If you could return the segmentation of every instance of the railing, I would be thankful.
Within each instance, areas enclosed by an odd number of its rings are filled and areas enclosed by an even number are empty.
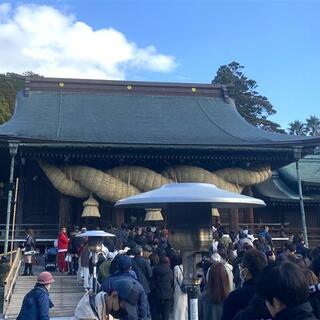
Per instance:
[[[279,223],[239,223],[239,228],[245,227],[252,231],[254,235],[258,234],[264,225],[268,225],[270,228],[270,233],[273,239],[279,242],[284,242],[288,240],[288,235],[294,235],[302,231],[302,228],[295,227],[291,227],[289,222],[283,224]],[[308,233],[308,237],[311,247],[313,247],[320,244],[320,227],[308,227],[307,229]],[[222,224],[228,231],[228,227],[229,229],[229,224]]]
[[[7,256],[10,255],[16,254],[15,253],[19,250],[13,250],[15,251],[11,251],[7,253]],[[3,252],[1,255],[0,253],[0,260],[4,258],[6,256]]]
[[[13,265],[12,264],[13,255],[17,253],[19,251],[17,250],[14,250],[10,251],[6,254],[2,253],[1,255],[0,253],[0,260],[6,260],[9,255],[10,255],[10,261],[9,266]]]
[[[22,257],[20,248],[18,248],[15,252],[15,257],[12,264],[10,265],[10,269],[8,274],[5,279],[4,284],[4,297],[3,310],[3,314],[5,315],[10,302],[11,298],[17,278],[18,277],[21,264],[21,257]]]
[[[263,225],[268,225],[273,236],[276,237],[280,237],[282,232],[284,231],[287,232],[290,230],[289,225],[289,223],[283,223],[285,224],[277,223],[239,223],[239,228],[244,228],[244,227],[253,232],[253,234],[257,234],[261,231],[261,227],[265,226]],[[225,223],[221,224],[228,230],[229,228],[229,224]]]
[[[12,229],[12,225],[9,226],[9,243],[13,241],[16,242],[20,242],[24,240],[26,235],[24,231],[28,228],[31,228],[33,230],[35,237],[37,240],[37,242],[41,241],[52,240],[57,238],[59,231],[59,225],[57,224],[16,224],[15,226],[15,230],[13,231]],[[0,224],[0,243],[4,242],[5,228],[6,224]],[[14,234],[12,238],[13,232]]]
[[[312,248],[320,245],[320,228],[314,227],[309,227],[307,228],[309,243],[309,247]],[[292,234],[296,234],[302,230],[301,228],[291,228],[289,229]]]

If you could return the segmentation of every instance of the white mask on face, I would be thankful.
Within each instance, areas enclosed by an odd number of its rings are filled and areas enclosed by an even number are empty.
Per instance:
[[[47,284],[46,287],[48,291],[50,291],[51,285],[52,284]]]

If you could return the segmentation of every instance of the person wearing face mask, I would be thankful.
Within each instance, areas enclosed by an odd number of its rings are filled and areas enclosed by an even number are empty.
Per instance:
[[[63,273],[68,271],[68,268],[67,263],[65,260],[68,249],[69,240],[67,235],[67,231],[65,227],[60,228],[60,232],[57,240],[58,258],[58,266],[59,272]]]
[[[126,279],[120,279],[112,282],[112,288],[106,292],[99,292],[98,294],[94,295],[87,293],[85,294],[78,304],[75,310],[75,320],[107,320],[112,317],[118,319],[139,320],[137,308],[139,297],[139,289],[134,280]]]
[[[232,320],[237,313],[241,310],[245,309],[256,292],[256,282],[258,277],[260,273],[267,265],[267,260],[265,254],[258,250],[254,249],[248,249],[244,254],[241,261],[240,265],[240,269],[241,287],[237,288],[236,290],[232,291],[224,302],[223,307],[222,320]]]
[[[286,261],[268,266],[261,274],[257,286],[257,293],[263,298],[268,309],[274,320],[315,320],[318,319],[314,316],[312,308],[308,300],[309,296],[309,289],[307,280],[301,268],[292,262]]]
[[[49,293],[50,287],[54,280],[50,272],[45,271],[39,274],[37,278],[37,281],[35,286],[32,290],[27,293],[23,300],[22,306],[19,314],[16,320],[49,320],[49,309],[54,306],[52,302],[49,297]]]
[[[148,311],[148,303],[147,296],[145,292],[143,287],[137,279],[135,272],[132,269],[132,260],[129,256],[123,255],[119,255],[117,262],[117,267],[118,271],[108,277],[102,284],[99,291],[109,292],[115,287],[114,283],[120,280],[128,281],[129,283],[134,282],[135,288],[138,292],[138,301],[136,307],[139,319],[146,319]],[[122,320],[133,320],[129,317],[119,318]]]

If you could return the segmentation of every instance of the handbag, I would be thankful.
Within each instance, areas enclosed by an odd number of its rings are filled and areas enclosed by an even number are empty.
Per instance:
[[[72,258],[71,255],[67,254],[65,257],[65,262],[72,262]]]
[[[183,293],[187,293],[187,288],[183,282],[181,284],[178,279],[178,278],[176,279],[178,286],[179,284],[180,289]],[[183,274],[182,270],[180,266],[178,266],[182,274]]]
[[[32,250],[28,251],[24,251],[24,255],[35,255],[36,251],[35,250]]]

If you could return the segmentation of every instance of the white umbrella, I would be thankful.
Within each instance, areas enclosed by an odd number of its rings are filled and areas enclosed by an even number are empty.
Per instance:
[[[81,233],[76,237],[115,237],[115,235],[110,233],[105,232],[101,230],[90,230],[83,233]]]
[[[90,230],[80,234],[76,236],[79,237],[87,237],[88,239],[88,245],[89,249],[92,253],[93,271],[93,292],[96,293],[97,291],[97,263],[98,259],[97,256],[97,252],[101,251],[103,246],[102,247],[103,238],[106,237],[116,237],[113,234],[105,232],[101,230]]]

